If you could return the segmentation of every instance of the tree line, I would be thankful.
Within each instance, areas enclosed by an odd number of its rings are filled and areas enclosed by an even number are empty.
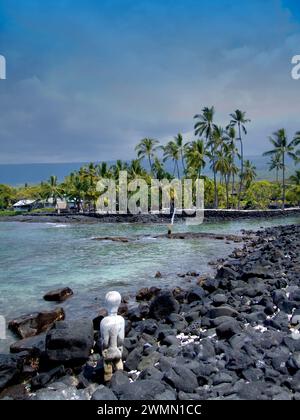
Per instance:
[[[200,114],[194,115],[194,139],[186,142],[181,132],[163,146],[157,139],[148,137],[141,140],[135,148],[137,157],[130,162],[118,160],[112,166],[104,162],[98,164],[92,163],[88,164],[68,175],[61,184],[53,174],[47,182],[43,182],[39,185],[14,188],[0,183],[0,208],[9,208],[15,199],[34,198],[47,201],[51,196],[55,205],[58,198],[66,198],[74,202],[78,210],[86,209],[93,210],[100,193],[96,190],[96,183],[102,178],[118,179],[120,171],[127,171],[129,181],[141,177],[151,184],[151,178],[161,179],[187,178],[192,179],[203,178],[205,183],[205,207],[222,208],[262,208],[273,202],[285,208],[287,200],[290,205],[300,204],[300,171],[296,171],[290,179],[286,180],[287,158],[291,158],[297,165],[300,160],[300,131],[295,134],[293,138],[289,140],[285,129],[279,129],[269,138],[272,148],[263,154],[270,157],[269,170],[276,172],[276,179],[274,183],[266,181],[255,182],[256,176],[256,168],[251,161],[244,159],[244,144],[247,134],[247,127],[251,122],[244,111],[236,110],[229,115],[227,127],[222,127],[215,122],[215,107],[204,107]],[[203,171],[208,165],[212,173],[212,179],[204,175]],[[166,162],[171,162],[171,171],[166,170]]]

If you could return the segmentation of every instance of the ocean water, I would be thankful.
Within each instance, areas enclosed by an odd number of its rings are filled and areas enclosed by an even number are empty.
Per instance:
[[[107,290],[117,290],[124,295],[133,295],[140,287],[151,286],[167,287],[172,286],[187,286],[186,280],[180,278],[177,274],[193,270],[204,274],[212,270],[208,262],[214,259],[227,256],[238,244],[228,244],[223,241],[213,240],[181,240],[153,239],[152,235],[166,232],[166,225],[100,224],[48,224],[12,222],[0,222],[0,316],[4,316],[7,321],[17,316],[37,310],[48,310],[56,306],[55,303],[43,301],[43,295],[49,290],[64,286],[72,287],[75,295],[60,305],[65,309],[67,318],[94,317],[101,306]],[[281,224],[300,223],[300,217],[279,218],[279,219],[239,221],[216,223],[207,223],[192,227],[181,224],[174,225],[174,231],[195,231],[239,233],[241,229],[254,229]],[[91,239],[98,236],[126,236],[137,239],[128,243],[120,243],[108,241],[95,241]],[[6,350],[14,339],[8,332],[6,340],[0,340],[0,351]],[[155,280],[155,274],[159,270],[164,277]]]
[[[64,177],[77,170],[82,166],[88,164],[88,162],[71,162],[67,163],[41,163],[19,164],[0,164],[0,183],[9,184],[17,186],[24,185],[25,183],[32,184],[37,184],[43,181],[47,181],[51,175],[57,175],[59,182],[63,181]],[[245,156],[245,159],[249,159],[256,167],[257,179],[274,179],[276,173],[268,171],[268,162],[269,158],[261,156]],[[291,175],[296,169],[291,159],[287,157],[287,177]],[[167,171],[171,173],[173,172],[173,163],[168,161],[165,165]],[[204,175],[213,176],[208,164],[204,171]],[[116,161],[107,161],[108,165],[113,165]],[[144,161],[143,166],[148,169],[148,165],[147,161]]]

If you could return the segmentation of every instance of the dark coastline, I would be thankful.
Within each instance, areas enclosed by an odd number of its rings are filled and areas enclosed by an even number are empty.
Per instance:
[[[15,222],[38,223],[81,223],[85,224],[104,223],[162,223],[169,223],[171,216],[168,214],[163,214],[155,215],[151,214],[135,215],[127,214],[123,215],[115,214],[108,214],[86,213],[79,214],[69,213],[59,215],[55,213],[39,214],[30,213],[30,214],[17,215],[13,216],[0,216],[0,222]],[[282,209],[271,210],[219,210],[208,209],[204,211],[204,220],[209,222],[211,221],[215,222],[228,220],[247,219],[259,219],[295,216],[300,216],[300,207],[281,210]],[[187,216],[185,214],[179,215],[176,215],[176,221],[184,220]],[[194,216],[188,216],[192,218]]]

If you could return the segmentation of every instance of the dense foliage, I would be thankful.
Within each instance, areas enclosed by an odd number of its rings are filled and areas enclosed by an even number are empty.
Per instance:
[[[297,165],[300,159],[300,132],[297,132],[292,140],[288,140],[285,129],[280,129],[269,138],[273,148],[264,154],[270,156],[269,170],[276,173],[275,181],[256,181],[256,167],[248,160],[244,160],[244,143],[247,133],[247,125],[251,122],[243,111],[237,110],[230,114],[230,121],[226,128],[217,125],[215,121],[215,107],[205,107],[200,114],[195,115],[195,139],[185,142],[183,137],[180,133],[164,145],[160,144],[158,140],[150,138],[143,138],[136,147],[137,158],[128,163],[120,160],[110,166],[104,162],[97,164],[91,163],[84,166],[78,171],[72,172],[60,184],[55,176],[51,176],[47,182],[42,182],[38,185],[27,185],[20,187],[16,187],[0,184],[0,209],[5,210],[10,209],[15,202],[22,199],[31,199],[42,200],[47,206],[47,200],[51,199],[54,208],[58,199],[63,198],[74,202],[77,210],[93,210],[99,197],[96,187],[97,182],[103,178],[118,180],[120,171],[127,171],[129,181],[142,177],[150,186],[151,178],[172,180],[174,178],[205,178],[205,208],[257,208],[261,209],[273,206],[300,205],[300,170],[286,180],[286,157],[292,158]],[[203,170],[208,164],[214,177],[210,179],[203,175]],[[171,161],[171,171],[166,170],[166,161]]]

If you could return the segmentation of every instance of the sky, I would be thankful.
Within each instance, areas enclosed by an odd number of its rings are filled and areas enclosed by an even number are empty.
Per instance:
[[[0,163],[81,162],[134,158],[134,146],[144,137],[153,137],[165,143],[179,132],[183,133],[186,141],[193,140],[193,116],[205,106],[216,106],[216,124],[227,125],[231,111],[242,108],[251,120],[245,140],[245,154],[258,155],[269,148],[268,136],[278,128],[285,127],[291,137],[300,127],[300,80],[292,80],[292,57],[300,53],[300,0],[30,0],[0,0],[0,54],[5,56],[7,64],[7,80],[0,80]]]

